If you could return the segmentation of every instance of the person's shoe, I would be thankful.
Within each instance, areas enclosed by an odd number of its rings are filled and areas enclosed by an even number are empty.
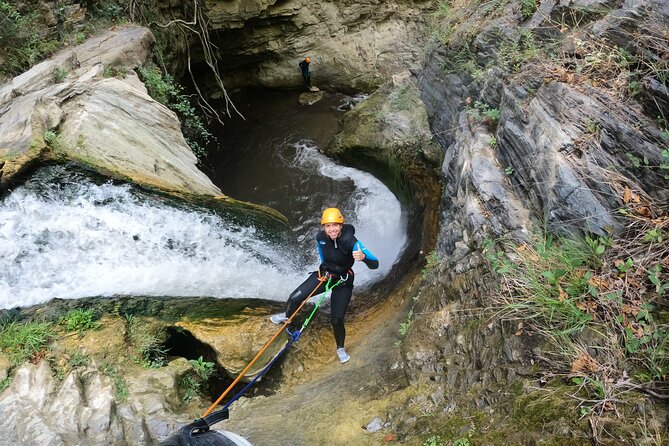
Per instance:
[[[270,317],[271,322],[277,325],[279,325],[283,323],[288,320],[288,319],[285,313],[278,313],[280,314],[275,314]]]
[[[338,348],[337,351],[336,351],[340,361],[342,364],[350,360],[350,357],[346,352],[344,348]]]

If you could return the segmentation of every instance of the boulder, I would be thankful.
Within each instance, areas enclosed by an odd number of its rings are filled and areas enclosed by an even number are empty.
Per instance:
[[[325,93],[321,91],[313,92],[309,92],[301,93],[298,100],[301,105],[309,106],[314,104],[322,99]]]
[[[182,135],[179,121],[173,112],[151,98],[133,70],[147,62],[154,39],[148,28],[124,27],[112,30],[99,37],[90,39],[78,46],[64,51],[34,67],[0,88],[0,158],[3,162],[0,186],[6,187],[17,175],[40,160],[71,160],[112,176],[176,194],[192,194],[219,197],[222,193],[196,166],[197,160]],[[109,72],[124,73],[118,77],[106,77]]]
[[[277,331],[279,327],[271,323],[267,314],[257,315],[257,311],[247,309],[231,317],[211,317],[196,319],[185,318],[178,322],[177,326],[187,330],[201,342],[211,346],[216,353],[218,362],[224,367],[231,378],[236,378]],[[250,381],[282,350],[288,340],[286,333],[282,333],[268,347],[261,357],[255,362],[244,376],[244,381]]]

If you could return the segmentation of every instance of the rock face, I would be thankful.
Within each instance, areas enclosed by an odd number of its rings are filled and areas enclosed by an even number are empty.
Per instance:
[[[18,76],[0,89],[0,156],[4,161],[0,180],[5,187],[17,174],[37,161],[47,159],[70,159],[99,171],[148,186],[175,193],[220,196],[221,192],[196,166],[197,161],[181,132],[179,121],[174,113],[151,98],[133,70],[147,61],[154,38],[149,29],[131,27],[114,30],[61,53]],[[125,73],[118,78],[104,76],[108,72]]]
[[[234,1],[207,0],[206,6],[212,30],[216,31],[215,45],[219,48],[225,85],[230,87],[256,85],[284,88],[290,86],[297,87],[302,84],[298,63],[306,56],[311,56],[312,80],[315,86],[342,89],[348,91],[367,90],[379,85],[397,71],[407,66],[418,66],[422,37],[425,32],[425,13],[432,8],[431,1],[383,1],[377,0],[309,2],[301,0],[284,2],[272,0]]]
[[[618,210],[624,206],[625,189],[636,191],[650,202],[667,203],[669,190],[662,170],[643,166],[659,166],[668,141],[657,121],[648,116],[647,102],[655,103],[655,114],[664,109],[661,92],[654,101],[643,99],[655,94],[651,88],[639,93],[639,101],[621,98],[620,91],[566,72],[563,67],[536,66],[527,58],[522,68],[505,66],[502,60],[487,64],[494,56],[505,57],[491,36],[514,38],[500,30],[498,23],[515,21],[510,9],[494,20],[478,21],[474,12],[470,22],[457,23],[449,31],[456,34],[471,31],[471,62],[486,68],[477,71],[462,65],[448,72],[443,67],[452,67],[461,41],[431,51],[418,83],[432,129],[444,152],[442,171],[446,182],[441,202],[440,230],[435,255],[440,261],[427,274],[416,296],[412,314],[418,314],[402,347],[408,379],[416,386],[426,386],[418,410],[404,416],[404,429],[426,429],[420,420],[420,412],[449,413],[464,408],[465,413],[481,413],[501,432],[504,428],[503,416],[516,413],[523,395],[523,377],[541,358],[540,340],[523,337],[515,325],[501,323],[483,309],[488,308],[499,278],[491,273],[481,253],[485,239],[507,238],[522,243],[535,231],[606,234],[623,229]],[[614,2],[602,2],[615,9],[584,18],[590,2],[541,2],[541,10],[524,25],[540,35],[552,25],[541,20],[547,16],[578,17],[579,25],[620,40],[619,32],[626,35],[632,47],[640,41],[633,38],[633,30],[649,28],[653,21],[668,24],[667,8],[656,2],[625,2],[624,8],[616,11]],[[539,417],[544,432],[550,432],[557,444],[580,444],[564,426],[559,415],[552,419]],[[637,19],[626,22],[625,31],[612,25],[620,17],[629,17],[634,10]],[[520,440],[524,445],[540,441],[536,436]],[[651,75],[643,81],[654,86]],[[663,413],[656,419],[665,424]],[[494,109],[498,117],[486,112]]]
[[[119,444],[152,445],[156,439],[165,437],[178,430],[179,421],[168,409],[179,405],[177,384],[178,379],[189,367],[185,359],[177,360],[158,370],[137,368],[126,380],[129,396],[127,401],[119,402],[115,392],[114,381],[94,367],[74,370],[65,376],[62,382],[56,382],[47,361],[41,361],[38,365],[26,364],[14,371],[12,384],[0,395],[0,411],[3,428],[3,444],[71,445],[76,444],[99,445]]]
[[[72,306],[84,305],[104,315],[97,321],[97,328],[73,333],[59,333],[58,338],[50,347],[49,359],[36,360],[16,366],[0,351],[0,382],[9,377],[8,387],[0,393],[0,428],[4,432],[0,444],[99,445],[151,445],[177,433],[180,427],[200,415],[212,403],[207,400],[210,383],[197,381],[194,366],[185,359],[205,356],[204,361],[213,363],[220,376],[213,374],[217,390],[234,379],[278,329],[268,318],[270,311],[262,303],[215,299],[102,299],[55,302],[23,311],[28,319],[39,313],[39,319],[56,320]],[[282,334],[246,373],[241,383],[249,383],[285,344],[287,337]],[[162,358],[159,365],[149,366],[142,352],[147,346],[147,340],[163,343],[160,351],[169,351],[170,356]]]

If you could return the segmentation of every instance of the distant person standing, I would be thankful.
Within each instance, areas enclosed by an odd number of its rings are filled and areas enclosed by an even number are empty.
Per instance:
[[[299,63],[299,67],[301,68],[302,75],[305,85],[306,88],[310,90],[311,88],[310,71],[309,66],[311,61],[310,57],[306,57],[304,60]]]

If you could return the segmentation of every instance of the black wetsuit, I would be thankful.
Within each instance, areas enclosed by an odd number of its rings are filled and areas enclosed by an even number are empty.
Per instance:
[[[344,348],[345,334],[344,317],[351,299],[354,279],[354,274],[351,268],[355,262],[352,253],[360,248],[365,255],[364,263],[371,269],[376,269],[379,265],[379,260],[356,239],[354,226],[344,223],[340,236],[335,240],[330,239],[322,229],[317,235],[318,250],[321,262],[319,271],[315,271],[299,286],[293,292],[287,301],[285,314],[289,317],[296,311],[302,301],[306,299],[319,284],[319,289],[312,294],[316,295],[325,291],[324,283],[319,283],[319,273],[331,275],[333,280],[341,279],[345,281],[332,289],[331,302],[331,319],[334,335],[338,348]]]
[[[304,60],[299,63],[299,67],[301,68],[302,75],[305,85],[305,87],[310,88],[311,88],[310,74],[309,65],[311,63]]]

